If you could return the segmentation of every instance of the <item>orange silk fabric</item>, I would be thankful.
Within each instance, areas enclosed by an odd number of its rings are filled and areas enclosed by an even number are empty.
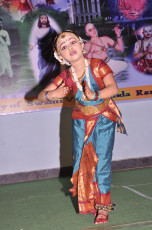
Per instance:
[[[72,194],[72,196],[78,196],[78,199],[79,213],[82,214],[92,213],[96,211],[94,207],[95,203],[98,204],[102,204],[106,205],[111,204],[111,197],[110,192],[109,192],[105,194],[101,194],[97,182],[93,182],[93,178],[95,173],[95,169],[98,161],[98,159],[91,141],[87,145],[85,145],[83,151],[80,163],[79,169],[73,176],[71,180],[72,184],[73,184],[73,188],[69,190]]]
[[[98,158],[97,156],[94,148],[92,142],[89,142],[88,144],[84,146],[79,167],[79,169],[73,176],[71,180],[72,184],[73,184],[73,188],[69,190],[72,194],[72,196],[78,196],[78,200],[79,212],[81,214],[86,214],[91,212],[93,213],[97,211],[94,208],[95,203],[98,204],[104,204],[106,205],[111,204],[111,199],[110,192],[109,192],[105,194],[101,194],[97,182],[93,182],[93,179],[95,174],[95,170],[98,162]],[[85,144],[88,139],[93,129],[97,122],[98,118],[94,117],[87,120],[86,119],[85,130]]]

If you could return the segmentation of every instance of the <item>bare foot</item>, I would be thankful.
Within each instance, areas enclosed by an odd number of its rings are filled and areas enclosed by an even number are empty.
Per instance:
[[[109,222],[108,221],[108,212],[106,211],[101,210],[99,211],[98,212],[97,216],[95,220],[95,224],[100,224]]]

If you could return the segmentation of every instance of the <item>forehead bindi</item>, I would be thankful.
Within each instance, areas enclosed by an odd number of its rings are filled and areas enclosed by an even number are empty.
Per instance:
[[[72,39],[77,40],[79,40],[74,36],[65,36],[65,37],[60,39],[59,44],[60,48],[63,44],[65,44],[71,40],[74,40]]]

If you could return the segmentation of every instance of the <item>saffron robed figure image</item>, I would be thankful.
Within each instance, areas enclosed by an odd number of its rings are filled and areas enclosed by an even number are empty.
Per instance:
[[[121,114],[116,104],[111,98],[118,92],[118,88],[113,76],[113,72],[105,62],[100,59],[85,59],[84,44],[79,36],[71,31],[64,31],[56,37],[54,45],[54,55],[61,64],[65,64],[71,67],[62,72],[54,79],[52,83],[39,93],[38,100],[44,102],[56,98],[64,98],[71,90],[75,98],[75,103],[72,115],[72,139],[73,174],[71,180],[73,186],[70,190],[73,196],[78,196],[78,201],[79,213],[82,214],[92,213],[95,217],[95,224],[106,223],[108,220],[108,213],[114,209],[114,205],[111,200],[110,187],[112,179],[111,166],[113,146],[114,146],[115,130],[117,124],[117,131],[126,135],[126,130],[121,118]]]

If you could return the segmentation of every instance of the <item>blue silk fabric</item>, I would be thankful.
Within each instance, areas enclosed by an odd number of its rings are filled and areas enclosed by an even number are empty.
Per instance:
[[[96,101],[84,101],[80,98],[82,98],[82,93],[78,88],[76,95],[75,94],[75,98],[80,104],[87,105],[96,105],[100,104],[105,100],[101,99]],[[96,83],[91,72],[90,67],[89,65],[89,74],[90,78],[91,88],[92,91],[96,91],[100,90],[99,87]],[[82,84],[85,80],[86,82],[86,74],[83,79]]]
[[[109,192],[112,179],[111,170],[111,161],[115,135],[115,122],[112,121],[108,119],[102,115],[98,115],[97,118],[97,122],[86,142],[84,142],[85,132],[85,126],[86,120],[84,119],[74,119],[72,124],[73,152],[73,175],[79,168],[79,166],[84,146],[85,145],[86,145],[90,142],[92,142],[94,148],[97,156],[98,156],[98,161],[93,181],[99,182],[98,183],[99,188],[102,195],[103,194]],[[75,99],[80,103],[84,105],[94,105],[99,104],[104,100],[92,101],[84,101],[81,99],[82,95],[82,92],[78,89]],[[94,91],[99,90],[99,88],[94,79],[89,68],[90,79],[91,85],[91,90]],[[84,77],[85,81],[86,77]]]

